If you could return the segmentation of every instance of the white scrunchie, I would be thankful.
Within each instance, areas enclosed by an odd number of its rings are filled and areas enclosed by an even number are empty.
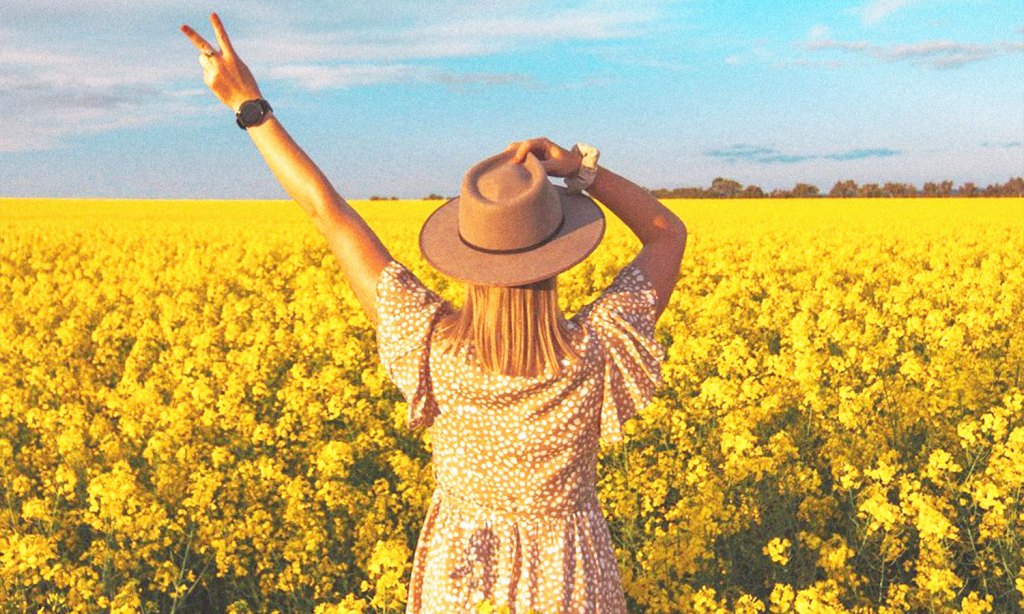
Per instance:
[[[577,143],[574,147],[572,151],[581,153],[583,157],[580,168],[576,175],[565,178],[565,184],[569,192],[576,194],[580,193],[591,185],[595,178],[597,173],[597,163],[600,153],[598,149],[590,145],[583,143]]]

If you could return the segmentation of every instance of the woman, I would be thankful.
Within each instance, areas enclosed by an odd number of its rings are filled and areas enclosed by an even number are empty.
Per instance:
[[[188,26],[181,28],[199,50],[205,83],[236,115],[286,192],[309,213],[333,252],[359,301],[377,328],[379,358],[391,378],[408,400],[408,427],[431,426],[436,486],[415,552],[407,612],[462,612],[485,598],[515,611],[624,612],[625,600],[609,532],[595,493],[598,441],[619,442],[622,422],[645,405],[661,381],[660,364],[665,352],[654,338],[654,326],[673,292],[686,242],[686,226],[644,189],[596,164],[598,151],[581,143],[569,151],[542,137],[518,142],[473,166],[464,177],[459,197],[438,208],[420,230],[422,255],[441,272],[467,283],[466,305],[457,312],[391,256],[378,238],[285,131],[232,45],[217,15],[210,15],[219,51]],[[584,259],[601,240],[604,216],[583,188],[624,221],[644,244],[642,249],[598,298],[567,321],[557,307],[556,276]],[[551,185],[547,176],[566,178],[567,188]]]

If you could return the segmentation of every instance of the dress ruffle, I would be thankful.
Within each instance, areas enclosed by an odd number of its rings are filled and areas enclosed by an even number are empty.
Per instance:
[[[666,357],[665,348],[654,338],[656,292],[651,282],[631,263],[623,268],[600,298],[589,306],[583,316],[601,341],[600,345],[605,353],[600,438],[607,444],[617,443],[623,439],[622,424],[647,405],[662,382],[660,366]]]
[[[410,270],[393,259],[382,271],[376,288],[377,326],[377,346],[380,360],[391,380],[408,401],[407,424],[409,429],[430,426],[439,412],[432,392],[429,366],[430,336],[439,316],[451,310],[450,304],[425,288]]]

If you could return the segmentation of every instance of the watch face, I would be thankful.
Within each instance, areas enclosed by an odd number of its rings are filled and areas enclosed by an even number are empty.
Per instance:
[[[260,120],[263,115],[263,110],[259,104],[253,101],[247,101],[242,104],[239,110],[239,115],[243,123],[250,125]]]

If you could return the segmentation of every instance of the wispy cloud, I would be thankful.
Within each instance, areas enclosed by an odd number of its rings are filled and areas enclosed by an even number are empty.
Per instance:
[[[707,150],[703,152],[706,157],[722,159],[731,163],[741,162],[763,164],[789,164],[818,159],[838,161],[849,161],[875,157],[882,158],[902,155],[901,151],[885,148],[857,149],[841,152],[822,154],[803,154],[783,153],[773,148],[742,144],[737,144],[727,148]]]
[[[308,13],[304,21],[279,8],[257,2],[250,9],[275,28],[227,24],[236,48],[261,81],[276,81],[307,92],[399,83],[432,84],[457,92],[500,86],[535,88],[546,86],[522,70],[468,69],[456,59],[494,57],[569,42],[583,44],[637,37],[660,27],[657,6],[610,7],[541,5],[525,8],[518,3],[496,3],[484,18],[472,3],[440,2],[428,9],[417,6],[395,9],[357,7]],[[202,22],[208,12],[198,0],[158,0],[143,7],[122,7],[122,0],[84,0],[73,15],[63,14],[51,23],[42,7],[59,4],[59,0],[12,0],[8,8],[17,19],[0,25],[0,101],[4,108],[4,128],[0,133],[0,152],[50,149],[67,146],[72,137],[131,127],[167,124],[214,112],[219,104],[208,91],[199,89],[202,74],[187,40],[174,30],[180,14],[193,12],[199,17],[193,24],[212,40],[208,24]],[[135,17],[145,32],[129,32],[117,43],[104,34],[118,28],[109,17],[116,11],[128,23]],[[66,40],[61,34],[72,20],[74,30],[102,32],[91,37]],[[170,97],[177,101],[173,116],[162,111]],[[324,22],[310,22],[309,14],[327,17]],[[579,83],[587,82],[588,75],[580,75]],[[152,43],[140,40],[153,35]]]
[[[1017,141],[999,142],[984,142],[980,145],[985,148],[996,149],[1009,149],[1024,148],[1024,141],[1016,140]]]
[[[827,159],[840,161],[853,160],[858,160],[868,158],[886,158],[900,155],[902,151],[885,148],[875,148],[871,149],[857,149],[839,153],[825,155],[820,157]]]
[[[763,41],[755,41],[748,52],[730,54],[724,58],[724,62],[728,65],[741,65],[751,63],[766,63],[772,61],[775,56]]]
[[[195,102],[197,90],[189,89],[177,92],[168,89],[167,83],[194,72],[187,68],[170,65],[152,67],[148,70],[140,70],[126,57],[98,57],[82,54],[8,46],[1,46],[0,51],[0,98],[5,108],[4,130],[0,131],[0,152],[43,150],[64,146],[69,137],[167,122],[166,106],[168,99],[176,99],[176,118],[181,119],[206,112],[209,107]]]
[[[950,69],[1012,53],[1024,51],[1024,43],[999,42],[986,44],[961,42],[946,40],[932,40],[909,43],[882,45],[863,40],[851,41],[839,40],[831,38],[827,29],[822,26],[814,26],[801,46],[814,52],[833,51],[864,55],[885,62],[907,62],[934,69]]]
[[[452,38],[513,40],[530,39],[562,40],[607,39],[642,34],[646,24],[657,17],[657,13],[637,7],[629,10],[613,9],[593,10],[589,7],[560,10],[541,19],[519,15],[451,20],[417,29],[422,35]]]
[[[433,66],[413,64],[367,64],[315,65],[313,64],[273,66],[267,73],[269,78],[288,81],[308,91],[316,91],[366,85],[419,82],[444,84],[457,88],[470,85],[516,85],[536,87],[535,81],[528,76],[510,73],[460,73],[443,70]]]
[[[710,150],[704,152],[705,156],[723,158],[731,160],[753,160],[767,155],[777,153],[774,149],[744,144],[736,144],[724,149]]]
[[[881,21],[893,13],[907,6],[918,3],[922,0],[870,0],[858,11],[864,24],[873,24]]]
[[[794,58],[796,59],[776,60],[772,65],[776,68],[802,67],[811,68],[838,69],[844,66],[844,62],[835,59],[825,60],[819,60],[804,58]]]
[[[236,48],[251,48],[247,61],[270,66],[266,73],[270,78],[286,81],[309,91],[390,83],[435,83],[461,88],[466,85],[514,85],[537,87],[536,80],[526,75],[511,72],[463,73],[440,67],[437,62],[453,58],[484,57],[536,48],[548,43],[600,41],[638,36],[650,27],[656,27],[656,12],[641,9],[592,11],[577,8],[558,10],[540,19],[535,16],[508,15],[485,18],[468,17],[423,23],[403,28],[365,28],[315,33],[279,32],[257,39],[236,41]]]
[[[397,29],[392,27],[335,29],[329,32],[276,31],[268,35],[262,33],[258,39],[238,39],[236,48],[250,50],[246,57],[259,63],[281,62],[368,61],[435,60],[449,58],[485,56],[530,48],[546,42],[587,41],[607,40],[641,35],[650,27],[654,27],[657,16],[655,12],[643,10],[591,11],[576,9],[563,9],[541,19],[516,15],[499,16],[485,19],[470,17],[423,23]]]

